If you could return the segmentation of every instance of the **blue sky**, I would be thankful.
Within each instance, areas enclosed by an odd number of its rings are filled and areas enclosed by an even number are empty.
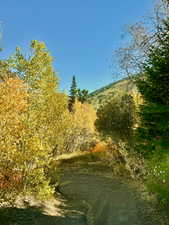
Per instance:
[[[61,89],[68,90],[70,86],[72,75],[76,76],[77,81],[79,88],[85,88],[91,91],[108,84],[113,81],[112,69],[115,65],[113,64],[112,55],[113,50],[121,45],[121,38],[125,25],[139,21],[145,15],[150,12],[153,7],[154,0],[123,0],[119,1],[115,0],[32,0],[3,0],[1,3],[0,21],[2,21],[3,37],[0,44],[4,50],[0,54],[1,58],[7,57],[14,52],[16,46],[20,46],[25,49],[29,45],[30,41],[35,39],[40,41],[44,41],[54,58],[54,66],[60,78],[60,83]]]

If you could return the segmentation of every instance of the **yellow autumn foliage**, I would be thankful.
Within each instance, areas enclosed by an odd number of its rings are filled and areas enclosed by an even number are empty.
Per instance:
[[[96,119],[96,112],[92,105],[85,103],[81,104],[83,103],[76,101],[74,105],[73,112],[74,113],[70,113],[70,115],[69,128],[65,134],[64,152],[73,152],[79,150],[89,150],[91,145],[94,140],[95,136],[95,128],[94,124]]]
[[[11,194],[22,193],[39,193],[44,196],[53,192],[53,190],[49,186],[49,181],[46,177],[45,172],[51,157],[53,156],[54,151],[58,151],[59,147],[63,145],[64,134],[69,125],[69,114],[67,108],[67,98],[65,94],[59,93],[58,88],[58,79],[54,71],[52,64],[52,59],[44,44],[34,40],[31,45],[32,49],[32,53],[27,59],[17,47],[15,54],[5,63],[1,63],[2,66],[1,71],[15,71],[16,77],[7,79],[5,78],[9,76],[3,76],[4,78],[0,84],[0,127],[1,131],[0,138],[0,144],[1,148],[0,155],[0,199],[5,196],[6,199],[10,198]],[[17,180],[13,178],[17,176]]]
[[[86,129],[90,132],[95,132],[95,125],[94,125],[96,118],[96,112],[94,108],[91,104],[83,103],[84,104],[80,103],[82,102],[76,101],[74,107],[74,112],[72,116],[74,121],[74,124],[78,127],[82,129]]]
[[[32,41],[31,46],[31,53],[28,58],[23,54],[20,48],[17,48],[15,54],[5,61],[0,61],[1,68],[0,69],[0,131],[0,201],[16,197],[18,193],[23,194],[36,194],[45,197],[53,193],[53,188],[49,186],[50,181],[47,176],[47,170],[50,166],[50,161],[56,156],[60,154],[80,150],[89,150],[95,134],[95,129],[94,125],[96,118],[96,113],[93,107],[88,104],[83,104],[77,101],[74,106],[73,113],[69,112],[68,107],[68,96],[58,91],[58,78],[53,68],[53,60],[44,43],[36,41]]]
[[[3,188],[4,186],[6,191],[11,191],[11,189],[20,188],[20,184],[13,179],[13,182],[10,182],[12,178],[11,176],[15,176],[18,172],[19,167],[17,163],[18,161],[18,155],[19,145],[25,132],[26,132],[26,128],[24,122],[23,122],[25,118],[26,112],[28,108],[28,101],[27,103],[28,94],[27,87],[24,82],[16,78],[10,78],[0,83],[0,131],[1,129],[0,136],[0,187]]]

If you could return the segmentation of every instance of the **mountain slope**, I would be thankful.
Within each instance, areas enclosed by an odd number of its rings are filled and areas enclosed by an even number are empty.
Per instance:
[[[99,89],[91,93],[90,92],[89,98],[89,102],[94,105],[95,108],[98,108],[100,104],[101,105],[107,100],[111,98],[113,96],[118,92],[124,92],[132,94],[132,93],[137,92],[137,90],[136,86],[132,80],[128,78],[124,78],[124,79],[118,81],[110,84]]]

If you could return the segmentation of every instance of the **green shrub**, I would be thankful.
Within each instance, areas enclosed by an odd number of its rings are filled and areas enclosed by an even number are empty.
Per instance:
[[[112,138],[113,140],[124,141],[128,141],[131,139],[133,131],[133,126],[135,122],[135,105],[132,96],[128,94],[119,94],[103,104],[98,110],[97,113],[97,118],[95,123],[96,127],[96,128],[103,136]]]

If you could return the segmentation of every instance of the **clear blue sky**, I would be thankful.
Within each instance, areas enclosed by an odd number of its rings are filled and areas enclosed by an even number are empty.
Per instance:
[[[0,6],[0,21],[3,21],[3,39],[0,41],[4,51],[0,53],[0,57],[5,57],[14,52],[16,46],[20,46],[24,48],[29,45],[30,41],[35,39],[45,42],[54,59],[54,65],[61,80],[61,89],[69,89],[72,77],[75,74],[79,88],[85,88],[92,91],[113,81],[112,70],[113,63],[112,58],[113,49],[120,46],[120,39],[125,25],[139,21],[142,17],[152,9],[153,5],[153,0],[71,0],[2,0]]]

